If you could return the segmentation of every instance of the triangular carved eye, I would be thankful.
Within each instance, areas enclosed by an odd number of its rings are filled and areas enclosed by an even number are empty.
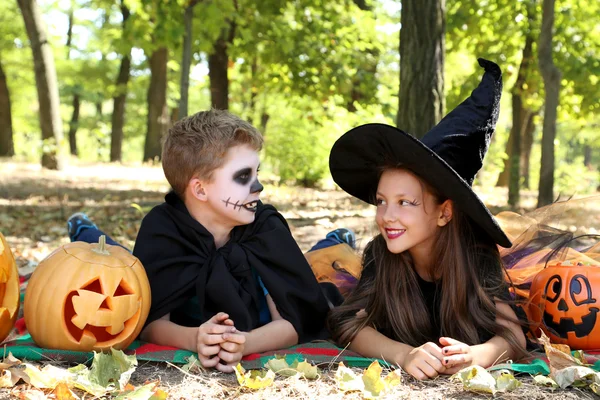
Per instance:
[[[124,279],[122,279],[115,291],[113,297],[131,295],[135,293],[134,291]]]
[[[97,278],[85,286],[80,289],[85,290],[101,294],[104,294],[102,288],[99,278]]]

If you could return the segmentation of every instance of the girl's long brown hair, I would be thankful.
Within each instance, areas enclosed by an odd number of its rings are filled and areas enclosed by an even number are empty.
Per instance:
[[[514,354],[523,355],[524,350],[510,330],[496,322],[496,316],[519,324],[517,320],[498,313],[495,302],[505,300],[507,287],[504,268],[494,241],[459,209],[453,205],[453,216],[447,225],[439,229],[434,244],[430,280],[441,282],[440,317],[441,334],[471,345],[480,343],[479,332],[486,332],[504,337],[512,347]],[[333,337],[344,348],[364,326],[372,326],[393,339],[412,346],[417,347],[439,336],[440,332],[433,332],[431,326],[427,308],[418,283],[418,278],[409,252],[394,254],[388,251],[385,240],[381,234],[373,238],[364,251],[363,260],[363,274],[356,288],[349,295],[343,304],[330,312],[328,324]],[[446,200],[424,181],[415,175],[422,185],[424,195],[433,196],[439,205]]]

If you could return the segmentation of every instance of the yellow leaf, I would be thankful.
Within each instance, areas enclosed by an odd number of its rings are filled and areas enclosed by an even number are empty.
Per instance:
[[[509,370],[504,369],[496,371],[492,374],[496,381],[496,390],[499,392],[506,392],[514,390],[520,386],[521,386],[521,382],[515,378],[513,374]]]
[[[474,366],[466,367],[453,375],[451,379],[462,381],[464,388],[468,390],[485,392],[493,394],[496,392],[496,381],[492,375],[482,367],[476,365]]]
[[[307,379],[313,380],[318,378],[319,376],[318,367],[314,366],[304,360],[296,365],[295,369],[302,375]]]
[[[402,382],[402,378],[401,371],[400,369],[396,369],[394,370],[389,372],[385,378],[384,379],[384,384],[386,388],[386,391],[392,388],[401,384]]]
[[[66,383],[59,383],[56,387],[53,392],[54,395],[57,400],[76,400],[80,398],[77,396],[71,391]]]
[[[334,377],[339,389],[344,392],[349,391],[362,391],[364,388],[364,383],[362,379],[358,376],[350,369],[345,366],[342,361],[340,363]]]
[[[293,368],[286,362],[285,357],[277,356],[277,355],[265,363],[265,367],[277,374],[284,376],[292,376],[298,372]]]
[[[384,390],[384,385],[383,381],[381,377],[382,368],[378,362],[379,361],[373,361],[370,365],[365,371],[362,378],[364,384],[364,388],[363,393],[364,397],[370,399],[378,397],[380,393]]]
[[[554,380],[549,377],[542,375],[536,375],[538,376],[534,376],[533,380],[535,385],[556,388],[558,387],[558,385]]]
[[[71,374],[67,370],[48,364],[44,366],[41,370],[35,366],[25,363],[25,372],[29,379],[29,383],[33,386],[39,389],[53,389],[61,382],[66,382],[70,380]]]
[[[239,362],[234,369],[239,385],[250,389],[262,389],[272,385],[275,377],[275,373],[271,370],[263,371],[253,370],[249,372],[246,372]]]

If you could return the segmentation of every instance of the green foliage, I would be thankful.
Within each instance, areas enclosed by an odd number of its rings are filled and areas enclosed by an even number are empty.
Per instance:
[[[371,0],[367,11],[359,8],[353,0],[202,0],[194,8],[192,76],[190,80],[189,112],[209,109],[211,102],[206,62],[216,40],[226,32],[229,56],[229,100],[231,111],[251,121],[262,130],[266,121],[265,168],[279,175],[281,182],[312,186],[329,177],[328,156],[332,144],[344,131],[362,123],[382,121],[393,125],[398,104],[399,62],[398,46],[399,14],[390,10],[390,1]],[[66,133],[71,118],[73,94],[78,93],[82,103],[77,137],[80,159],[87,161],[108,161],[113,97],[119,90],[115,84],[122,55],[131,54],[132,63],[125,112],[123,162],[141,161],[147,120],[147,92],[150,74],[147,58],[159,45],[169,48],[167,102],[170,112],[175,112],[179,99],[180,64],[184,29],[183,14],[190,0],[124,0],[131,14],[125,25],[122,19],[121,0],[40,0],[55,54],[61,99],[61,114]],[[543,87],[537,65],[537,42],[541,18],[541,0],[459,0],[447,3],[447,21],[445,83],[447,111],[459,104],[479,82],[481,69],[477,65],[477,56],[496,60],[502,67],[505,85],[500,119],[482,171],[478,174],[478,184],[493,186],[504,165],[506,143],[512,122],[510,94],[514,86],[527,34],[534,38],[532,66],[523,95],[526,107],[539,111],[543,105]],[[600,98],[600,27],[590,15],[600,15],[600,3],[564,0],[556,6],[555,62],[563,74],[556,145],[556,191],[566,194],[591,190],[598,184],[600,157],[599,113]],[[16,158],[38,161],[43,145],[38,122],[37,95],[28,39],[15,1],[0,2],[0,57],[11,95]],[[533,190],[538,183],[542,115],[536,118],[535,141],[531,157],[531,183]],[[73,39],[70,52],[66,51],[67,15],[74,11]],[[586,148],[592,148],[589,166],[583,166],[583,155]],[[102,104],[103,116],[96,113],[96,103]]]
[[[329,174],[328,165],[329,151],[336,139],[348,130],[366,121],[392,123],[382,114],[380,106],[361,107],[354,113],[349,112],[345,107],[336,104],[336,100],[340,102],[340,98],[333,98],[321,104],[309,98],[293,98],[288,101],[282,97],[268,111],[271,116],[265,138],[265,153],[267,161],[274,166],[275,172],[279,175],[281,183],[294,183],[309,187],[313,186]]]

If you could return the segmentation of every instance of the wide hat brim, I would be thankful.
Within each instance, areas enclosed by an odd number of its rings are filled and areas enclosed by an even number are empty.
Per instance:
[[[457,207],[468,216],[498,244],[503,247],[510,248],[512,244],[487,208],[464,179],[433,151],[416,138],[390,125],[373,123],[360,126],[348,131],[335,142],[330,153],[329,165],[333,179],[344,191],[370,204],[375,204],[375,195],[381,173],[385,166],[401,165],[407,167],[434,187],[442,194],[452,200]]]

